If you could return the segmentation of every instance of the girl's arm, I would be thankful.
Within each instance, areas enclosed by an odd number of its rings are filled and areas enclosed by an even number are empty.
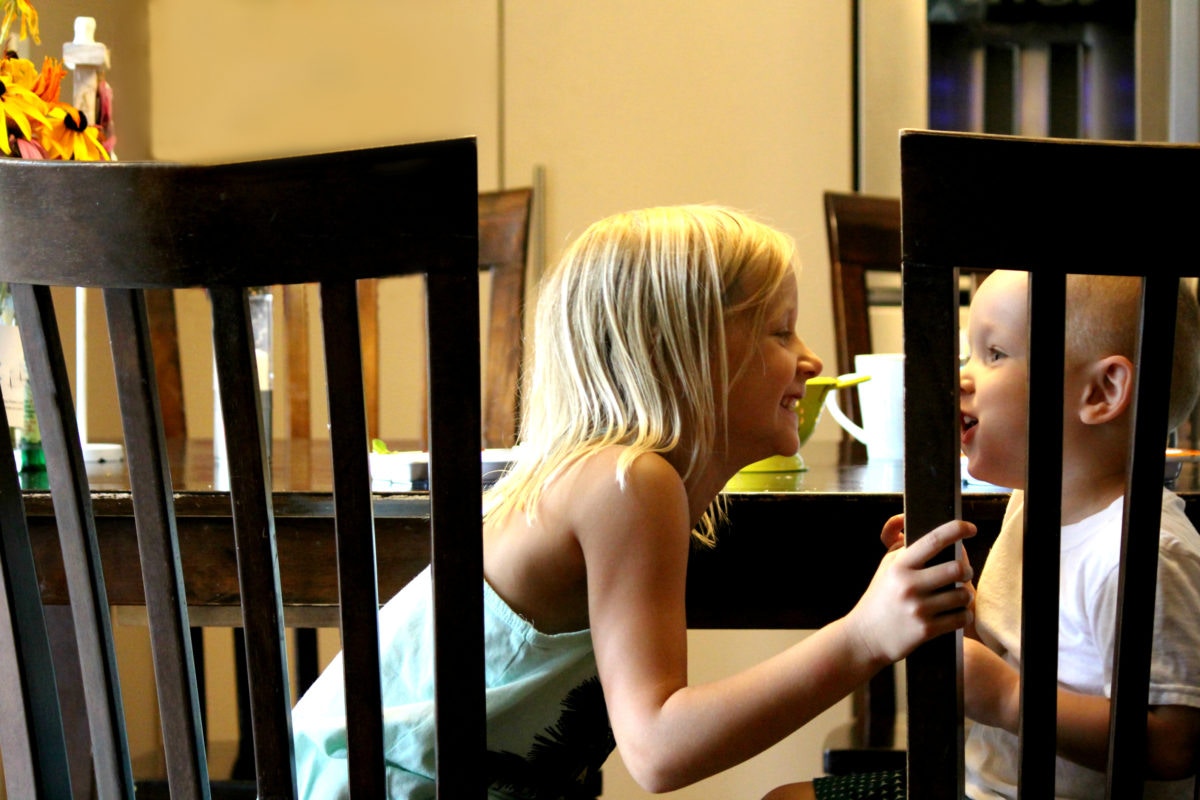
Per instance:
[[[1016,736],[1019,720],[1019,672],[978,641],[964,640],[965,704],[967,716],[981,723],[1002,728]],[[1059,688],[1057,695],[1057,747],[1059,755],[1084,766],[1101,771],[1107,768],[1108,737],[1111,701],[1103,696],[1085,695]],[[1150,709],[1147,719],[1147,778],[1159,780],[1176,780],[1195,773],[1195,757],[1200,739],[1200,709],[1178,706],[1157,706]]]
[[[888,553],[865,595],[851,613],[772,658],[727,678],[697,686],[688,685],[685,592],[691,513],[679,475],[662,457],[647,455],[634,460],[623,489],[618,486],[607,458],[594,458],[584,465],[573,511],[573,524],[586,562],[590,627],[611,721],[624,762],[637,782],[651,792],[673,790],[721,771],[765,750],[833,704],[887,663],[906,656],[920,642],[965,624],[967,595],[963,590],[934,591],[964,578],[962,565],[952,562],[924,569],[922,564],[943,547],[974,531],[963,522],[944,525],[912,547]]]

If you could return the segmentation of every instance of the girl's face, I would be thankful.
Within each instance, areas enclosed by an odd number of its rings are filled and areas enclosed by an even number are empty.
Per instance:
[[[804,395],[806,381],[822,372],[823,363],[798,337],[795,330],[798,311],[797,281],[793,272],[784,281],[769,302],[762,331],[752,331],[752,322],[746,315],[730,320],[726,327],[728,372],[733,377],[730,383],[728,405],[728,438],[731,459],[740,467],[773,455],[793,455],[799,448],[796,402]]]
[[[1028,380],[1027,273],[996,271],[982,283],[971,304],[968,326],[970,357],[960,373],[961,448],[968,459],[968,469],[973,477],[1005,487],[1023,488],[1026,463]]]

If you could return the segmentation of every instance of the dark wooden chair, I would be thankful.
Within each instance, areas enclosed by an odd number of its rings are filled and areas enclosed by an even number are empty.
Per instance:
[[[1038,557],[1023,561],[1020,797],[1052,797],[1055,771],[1058,569],[1060,514],[1062,409],[1065,273],[1069,271],[1143,275],[1143,290],[1133,451],[1128,469],[1108,772],[1109,798],[1142,797],[1150,651],[1157,562],[1157,536],[1128,536],[1130,530],[1158,530],[1164,471],[1164,449],[1178,279],[1197,271],[1194,235],[1195,203],[1187,198],[1159,202],[1164,186],[1191,186],[1200,175],[1200,147],[1036,139],[907,131],[901,134],[904,325],[906,352],[906,528],[915,533],[960,514],[957,267],[1025,269],[1031,274],[1030,394],[1045,399],[1031,405],[1028,440],[1038,455],[1028,464],[1025,529],[1036,530]],[[945,635],[916,650],[908,659],[909,744],[907,765],[911,800],[963,797],[961,638]]]
[[[530,187],[479,193],[479,270],[490,274],[487,350],[483,386],[483,447],[510,447],[515,444],[519,413],[518,398],[523,357],[528,239],[533,196]],[[288,435],[294,438],[311,437],[311,356],[309,348],[309,290],[301,285],[282,286],[282,302],[286,337],[285,352],[288,380],[283,397],[289,410]],[[167,436],[187,436],[174,299],[170,292],[156,291],[147,294],[154,340],[154,349]],[[379,433],[380,365],[377,280],[359,283],[359,312],[363,343],[364,379],[369,434]],[[426,442],[427,412],[422,405],[421,446]]]
[[[897,198],[827,191],[824,195],[827,241],[829,250],[831,283],[838,374],[855,372],[854,360],[857,355],[875,352],[869,314],[870,298],[868,273],[889,273],[898,277],[900,272],[900,202]],[[841,390],[838,404],[857,425],[862,423],[856,389]],[[866,447],[843,430],[842,439],[843,454],[859,462],[866,460]]]
[[[360,798],[385,796],[376,609],[375,556],[355,281],[404,274],[425,274],[430,340],[431,524],[435,583],[438,783],[441,796],[483,796],[478,778],[486,745],[483,685],[481,503],[479,487],[480,389],[477,316],[460,313],[478,303],[476,154],[474,140],[464,139],[226,165],[192,166],[129,162],[100,164],[0,159],[0,207],[6,235],[0,241],[0,279],[13,287],[42,432],[83,672],[94,777],[102,797],[134,797],[105,589],[104,568],[130,570],[133,564],[100,564],[95,525],[49,285],[88,286],[104,289],[137,526],[170,793],[175,798],[208,797],[209,783],[169,473],[144,291],[204,286],[212,299],[215,351],[228,448],[242,614],[247,648],[258,797],[296,797],[289,694],[273,513],[246,296],[249,286],[319,282],[327,359],[342,634],[346,677],[351,788]],[[4,715],[0,730],[9,797],[71,797],[64,741],[79,728],[62,720],[17,475],[8,458],[0,460],[0,525],[3,543],[0,642]]]
[[[533,194],[529,187],[478,193],[479,242],[478,269],[490,275],[487,346],[483,384],[483,447],[507,448],[515,444],[519,414],[518,399],[523,356],[528,240]],[[307,440],[311,435],[312,356],[309,345],[310,285],[290,284],[276,288],[282,302],[285,333],[283,348],[287,366],[287,382],[283,397],[288,409],[288,436]],[[188,435],[180,359],[180,342],[173,290],[156,289],[146,293],[164,426],[168,438],[184,438]],[[368,434],[378,436],[380,395],[379,281],[363,280],[358,283],[358,306],[363,357],[363,372]],[[319,674],[316,630],[299,627],[293,631],[296,650],[296,677],[301,692],[307,689]],[[241,735],[231,777],[244,778],[252,774],[252,755],[245,704],[246,681],[243,669],[236,673]],[[422,395],[419,445],[423,450],[428,444],[427,396]],[[192,634],[198,662],[202,662],[203,639],[198,628]],[[235,654],[244,649],[240,631],[234,631]]]

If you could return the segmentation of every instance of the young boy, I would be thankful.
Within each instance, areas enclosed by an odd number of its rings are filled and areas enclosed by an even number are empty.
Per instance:
[[[1139,282],[1137,278],[1070,276],[1068,282],[1064,431],[1056,797],[1089,800],[1104,796],[1116,599],[1125,469],[1130,434]],[[970,359],[961,372],[962,444],[972,476],[1015,490],[977,588],[973,638],[964,638],[965,710],[972,724],[966,742],[967,796],[973,800],[1016,797],[1023,511],[1027,432],[1028,341],[1026,272],[995,271],[982,283],[972,304],[968,328]],[[1200,536],[1184,515],[1182,499],[1164,489],[1149,713],[1147,720],[1149,776],[1145,798],[1192,798],[1192,776],[1200,738]],[[1194,406],[1200,385],[1200,313],[1193,293],[1180,289],[1169,422],[1175,428]],[[903,798],[904,780],[901,772],[817,778],[812,784],[791,784],[772,791],[763,800]]]
[[[1073,276],[1068,277],[1060,599],[1057,797],[1096,798],[1104,793],[1124,475],[1130,435],[1139,282],[1136,278]],[[962,442],[972,476],[1015,489],[999,537],[988,558],[976,595],[975,638],[964,640],[965,711],[973,721],[966,744],[967,794],[974,800],[1015,797],[1017,780],[1017,725],[1019,686],[1021,573],[1028,364],[1026,273],[999,271],[985,279],[972,304],[969,323],[970,359],[961,372]],[[1148,798],[1191,798],[1195,758],[1200,737],[1200,536],[1185,516],[1181,499],[1164,489],[1147,737]],[[1194,406],[1200,381],[1200,326],[1195,295],[1180,289],[1169,424],[1176,427]]]

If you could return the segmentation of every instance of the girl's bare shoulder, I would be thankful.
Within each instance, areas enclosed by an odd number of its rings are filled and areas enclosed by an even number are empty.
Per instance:
[[[636,501],[648,493],[660,501],[674,495],[682,498],[686,494],[683,482],[675,468],[660,454],[651,452],[635,455],[622,472],[622,460],[628,457],[628,447],[614,445],[587,456],[571,467],[564,476],[564,486],[576,501],[587,498],[603,503]]]
[[[664,457],[655,453],[643,453],[634,457],[622,475],[620,469],[621,456],[627,454],[627,447],[612,446],[592,454],[573,466],[546,499],[557,505],[581,541],[590,532],[598,532],[608,537],[617,532],[635,533],[648,527],[682,525],[685,531],[688,527],[688,503],[686,490],[680,475]]]
[[[500,523],[484,527],[485,572],[492,587],[515,610],[532,621],[542,631],[549,633],[580,629],[588,625],[588,583],[622,569],[621,563],[630,558],[641,559],[676,538],[663,532],[687,536],[687,504],[682,482],[667,460],[655,454],[642,454],[633,460],[623,483],[617,479],[618,461],[625,448],[609,447],[583,458],[559,475],[540,497],[536,515],[513,514]]]

